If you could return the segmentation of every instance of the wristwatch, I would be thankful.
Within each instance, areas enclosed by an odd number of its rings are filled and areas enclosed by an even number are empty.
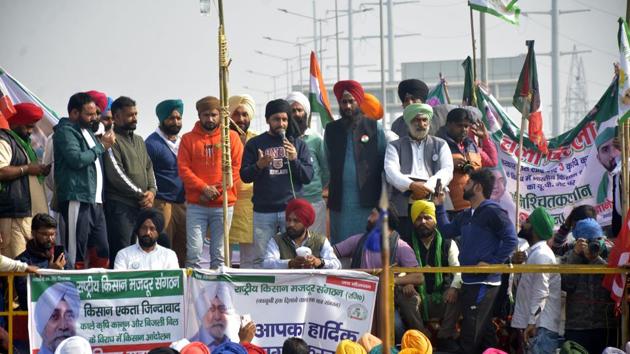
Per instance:
[[[323,269],[325,265],[325,263],[323,259],[321,257],[320,259],[321,263],[320,264],[316,269]]]

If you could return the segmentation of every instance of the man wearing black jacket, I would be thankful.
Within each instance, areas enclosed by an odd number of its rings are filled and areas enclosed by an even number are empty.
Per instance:
[[[313,176],[313,171],[310,154],[306,145],[301,139],[285,138],[289,118],[290,106],[287,101],[280,99],[269,101],[266,107],[265,115],[270,130],[251,139],[246,144],[241,166],[240,175],[243,182],[248,183],[254,183],[252,203],[254,211],[254,250],[255,254],[254,267],[261,268],[267,244],[270,238],[277,233],[285,231],[285,210],[289,200],[300,196],[302,185],[310,182]]]

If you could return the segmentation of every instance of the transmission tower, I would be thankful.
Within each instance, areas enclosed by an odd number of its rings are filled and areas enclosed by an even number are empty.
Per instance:
[[[581,57],[574,46],[571,59],[571,63],[565,103],[564,128],[565,131],[574,127],[585,117],[589,110],[586,79],[583,62]]]

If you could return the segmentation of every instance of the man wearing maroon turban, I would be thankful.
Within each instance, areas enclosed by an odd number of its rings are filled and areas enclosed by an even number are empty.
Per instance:
[[[285,211],[286,229],[284,233],[275,235],[269,240],[263,262],[263,268],[270,269],[341,269],[341,264],[325,235],[315,233],[308,230],[316,218],[315,211],[311,204],[305,199],[292,199],[288,204]]]
[[[351,80],[337,82],[333,90],[339,103],[341,119],[329,123],[326,127],[324,139],[330,174],[328,206],[330,210],[330,236],[333,243],[341,242],[351,235],[362,233],[364,223],[373,208],[377,206],[381,191],[381,177],[383,170],[384,158],[386,143],[384,132],[380,124],[364,116],[359,107],[364,100],[365,93],[362,87],[358,82]]]
[[[31,103],[14,104],[16,113],[8,119],[10,130],[0,129],[0,233],[3,239],[0,243],[0,254],[13,258],[25,251],[27,238],[31,235],[31,217],[38,213],[49,213],[43,187],[43,178],[50,173],[50,165],[40,164],[36,155],[30,143],[30,137],[35,127],[36,122],[43,118],[43,110],[38,106]]]

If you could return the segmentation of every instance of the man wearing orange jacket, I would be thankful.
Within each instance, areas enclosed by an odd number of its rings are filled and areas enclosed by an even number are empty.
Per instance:
[[[220,103],[217,98],[209,96],[201,99],[196,103],[199,120],[195,125],[192,131],[183,135],[178,152],[178,161],[179,175],[183,182],[187,201],[186,220],[187,239],[186,244],[186,267],[200,268],[200,264],[204,237],[209,229],[211,237],[210,244],[210,268],[215,269],[224,263],[223,200],[222,182],[221,133]],[[243,146],[237,133],[230,130],[233,187],[228,190],[228,223],[231,223],[233,206],[236,201],[236,186],[240,180],[239,173],[243,151]]]

